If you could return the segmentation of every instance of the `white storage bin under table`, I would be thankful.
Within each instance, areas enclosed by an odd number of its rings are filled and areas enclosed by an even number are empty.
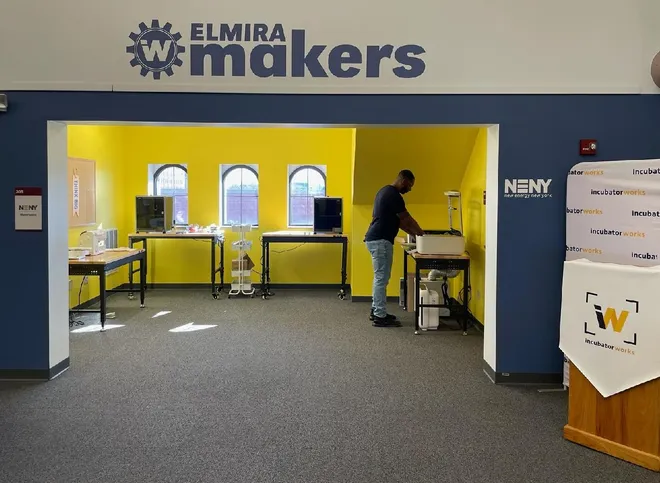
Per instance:
[[[424,283],[421,278],[421,271],[426,270],[438,270],[442,272],[463,271],[463,302],[459,319],[462,323],[463,335],[467,335],[467,331],[469,320],[469,314],[468,303],[470,256],[466,253],[452,255],[428,254],[421,254],[414,250],[408,250],[404,249],[404,257],[403,270],[404,280],[407,280],[408,264],[408,257],[411,257],[415,263],[415,284],[413,288],[415,292],[415,296],[413,300],[415,304],[415,334],[419,334],[421,330],[428,329],[427,322],[422,323],[425,327],[420,327],[420,317],[425,317],[427,313],[434,318],[434,312],[422,312],[426,309],[432,309],[441,310],[445,304],[425,302],[420,304],[420,295],[421,287]],[[404,300],[407,300],[407,283],[405,286]]]

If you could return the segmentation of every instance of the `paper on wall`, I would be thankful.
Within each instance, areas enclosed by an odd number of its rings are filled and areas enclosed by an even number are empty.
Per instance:
[[[72,186],[73,193],[72,204],[73,216],[80,216],[80,183],[79,176],[75,174],[73,176],[73,188]]]

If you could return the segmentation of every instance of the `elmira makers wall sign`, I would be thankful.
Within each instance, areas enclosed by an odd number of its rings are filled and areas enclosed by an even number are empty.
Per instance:
[[[520,2],[513,10],[485,0],[440,0],[433,2],[370,4],[341,0],[312,5],[304,0],[283,0],[279,2],[235,2],[221,5],[205,0],[172,3],[120,0],[97,8],[82,0],[12,2],[12,9],[0,17],[0,54],[4,62],[0,74],[0,90],[79,90],[112,91],[346,93],[619,93],[659,92],[651,76],[651,62],[660,49],[660,28],[644,19],[660,18],[660,2],[599,0],[539,2]],[[40,35],[27,41],[16,42],[24,38],[26,25]]]
[[[387,74],[406,79],[419,77],[424,73],[426,66],[422,56],[426,52],[422,46],[414,44],[398,46],[389,44],[359,46],[348,43],[333,45],[309,42],[305,29],[299,28],[288,29],[282,24],[251,23],[235,24],[193,23],[185,26],[188,34],[187,43],[189,47],[188,68],[190,76],[244,77],[249,73],[257,77],[326,78],[330,76],[347,79],[362,75],[367,78],[377,78]],[[126,50],[132,55],[131,66],[139,66],[142,77],[152,73],[154,79],[160,79],[162,73],[172,77],[175,68],[182,67],[184,63],[182,54],[186,51],[183,34],[173,31],[170,23],[160,24],[159,20],[152,20],[150,24],[140,23],[139,32],[130,34],[131,43]]]

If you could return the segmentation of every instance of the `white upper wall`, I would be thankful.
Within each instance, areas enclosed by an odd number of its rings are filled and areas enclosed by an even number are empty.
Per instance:
[[[409,0],[405,2],[364,0],[249,2],[216,2],[208,0],[118,0],[103,2],[84,0],[7,0],[0,18],[0,90],[84,90],[365,93],[658,93],[649,73],[651,61],[660,48],[660,0]],[[219,33],[236,33],[234,25],[249,24],[251,32],[262,32],[267,25],[266,41],[215,41]],[[186,50],[174,58],[174,44],[165,32],[149,32],[142,38],[128,38],[132,32],[139,33],[141,21],[150,27],[152,19],[158,19],[161,27],[171,22],[176,44]],[[245,58],[245,72],[232,72],[232,61],[227,60],[225,75],[221,74],[224,54]],[[315,45],[326,45],[315,64],[313,54],[306,66],[303,56]],[[157,81],[149,69],[164,70]],[[151,62],[160,49],[162,63]],[[164,72],[171,63],[172,77]],[[402,62],[413,66],[396,69]],[[140,61],[147,67],[142,77]],[[137,56],[127,51],[136,46]]]

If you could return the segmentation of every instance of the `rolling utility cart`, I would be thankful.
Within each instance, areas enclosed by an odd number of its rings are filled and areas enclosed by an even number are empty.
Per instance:
[[[252,285],[251,275],[254,264],[248,254],[252,246],[252,241],[246,239],[246,234],[252,230],[252,225],[236,225],[232,226],[232,231],[240,234],[239,240],[232,243],[232,250],[238,254],[232,261],[231,269],[232,277],[231,287],[228,293],[228,298],[238,295],[244,295],[254,297],[255,291]]]
[[[402,281],[402,301],[404,309],[408,309],[408,290],[412,289],[414,295],[412,302],[415,312],[415,335],[425,330],[439,330],[439,320],[444,317],[452,317],[456,313],[463,329],[463,334],[467,335],[469,320],[468,302],[470,289],[469,275],[470,257],[465,251],[465,241],[463,235],[462,202],[460,191],[447,191],[448,212],[449,230],[425,231],[426,236],[416,238],[415,249],[411,249],[408,242],[404,246],[404,267]],[[462,303],[458,306],[452,304],[449,292],[448,280],[456,277],[463,271]],[[415,261],[415,269],[412,287],[408,288],[408,255]],[[435,285],[439,285],[439,291],[431,289]],[[423,279],[421,271],[429,274]]]

